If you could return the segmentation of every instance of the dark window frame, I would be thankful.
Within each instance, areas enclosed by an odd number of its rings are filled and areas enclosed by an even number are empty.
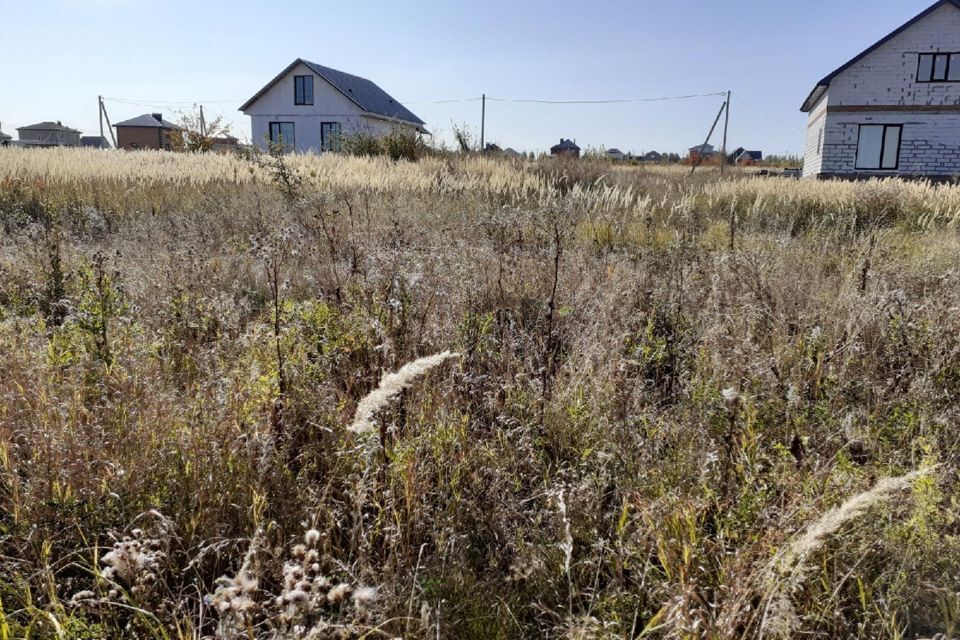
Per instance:
[[[818,133],[817,150],[817,155],[820,156],[822,155],[824,139],[825,137],[825,127],[821,126]]]
[[[857,144],[854,161],[856,170],[871,171],[898,171],[900,167],[900,163],[904,124],[882,124],[864,123],[858,125],[858,135]],[[863,167],[858,164],[859,159],[860,143],[863,127],[882,127],[881,143],[879,157],[878,167]],[[883,161],[886,149],[887,131],[890,128],[898,128],[896,163],[894,167],[883,167]]]
[[[271,145],[282,144],[285,151],[293,151],[296,149],[295,142],[296,136],[295,123],[292,121],[270,121],[268,124],[268,137]],[[294,133],[290,141],[282,139],[282,125],[289,125]],[[274,133],[274,128],[276,125],[277,135],[275,140]]]
[[[960,66],[960,52],[924,52],[918,54],[918,59],[916,77],[916,82],[920,84],[937,84],[960,83],[960,78],[953,80],[950,79],[950,72],[954,57],[956,57],[956,64]],[[935,79],[937,57],[946,57],[946,66],[944,70],[944,79]],[[932,57],[929,80],[921,78],[921,68],[924,57]]]
[[[312,75],[294,75],[294,106],[310,106],[314,105],[314,84]],[[307,87],[309,87],[309,98],[307,95]]]
[[[341,150],[342,132],[342,124],[338,121],[325,121],[321,123],[321,151],[326,152],[330,151],[337,152]],[[336,143],[336,148],[327,145],[331,142],[326,139],[328,130],[332,125],[336,125],[338,130]]]

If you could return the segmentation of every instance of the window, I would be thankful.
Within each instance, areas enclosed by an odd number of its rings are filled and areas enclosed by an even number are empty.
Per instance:
[[[294,100],[295,105],[314,105],[313,86],[313,76],[307,76],[294,76],[295,93]]]
[[[899,166],[900,147],[902,136],[902,125],[860,125],[856,162],[856,169],[877,170],[896,170]]]
[[[824,136],[824,129],[822,126],[819,131],[817,145],[817,155],[821,155],[822,151]]]
[[[321,147],[322,151],[340,151],[341,147],[341,124],[338,122],[323,122],[321,125]]]
[[[282,145],[284,151],[288,152],[295,149],[295,138],[294,123],[290,122],[271,122],[269,125],[269,135],[271,145]]]
[[[960,82],[960,53],[931,53],[931,54],[919,54],[917,81],[921,83],[946,82]]]

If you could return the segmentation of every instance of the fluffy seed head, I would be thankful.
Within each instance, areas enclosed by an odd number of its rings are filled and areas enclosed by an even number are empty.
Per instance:
[[[447,360],[460,355],[449,351],[445,351],[434,355],[425,357],[406,364],[396,372],[384,375],[378,387],[362,399],[357,408],[354,419],[349,429],[356,433],[367,433],[373,431],[375,426],[373,419],[376,413],[387,405],[399,393],[410,386],[416,379],[435,367]]]

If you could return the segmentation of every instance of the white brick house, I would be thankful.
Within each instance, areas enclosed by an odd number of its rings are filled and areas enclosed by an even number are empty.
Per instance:
[[[804,177],[862,177],[895,175],[946,178],[960,176],[960,0],[941,0],[820,81],[803,104],[801,111],[809,114],[806,140]]]
[[[252,119],[252,142],[261,148],[281,142],[288,151],[317,152],[336,150],[344,137],[360,134],[382,137],[397,128],[412,132],[427,133],[424,122],[371,81],[298,58],[245,103],[239,110]]]

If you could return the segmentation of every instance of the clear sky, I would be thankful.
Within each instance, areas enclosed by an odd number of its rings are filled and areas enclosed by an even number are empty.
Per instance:
[[[236,109],[297,56],[371,79],[418,114],[438,136],[449,139],[453,123],[466,123],[479,134],[479,102],[431,103],[435,101],[489,96],[514,99],[583,100],[652,98],[733,90],[729,145],[761,149],[767,153],[801,152],[805,119],[798,108],[817,80],[931,4],[934,0],[658,0],[369,0],[340,3],[318,0],[0,0],[0,125],[4,131],[43,120],[60,120],[89,134],[98,133],[97,95],[144,103],[106,102],[113,123],[146,112],[162,111],[167,119],[196,101],[229,119],[238,138],[250,138],[249,120]],[[625,151],[678,151],[702,142],[723,99],[712,97],[680,101],[606,105],[553,105],[495,102],[487,104],[487,140],[522,150],[546,150],[562,136],[573,138],[583,147],[617,147]]]

